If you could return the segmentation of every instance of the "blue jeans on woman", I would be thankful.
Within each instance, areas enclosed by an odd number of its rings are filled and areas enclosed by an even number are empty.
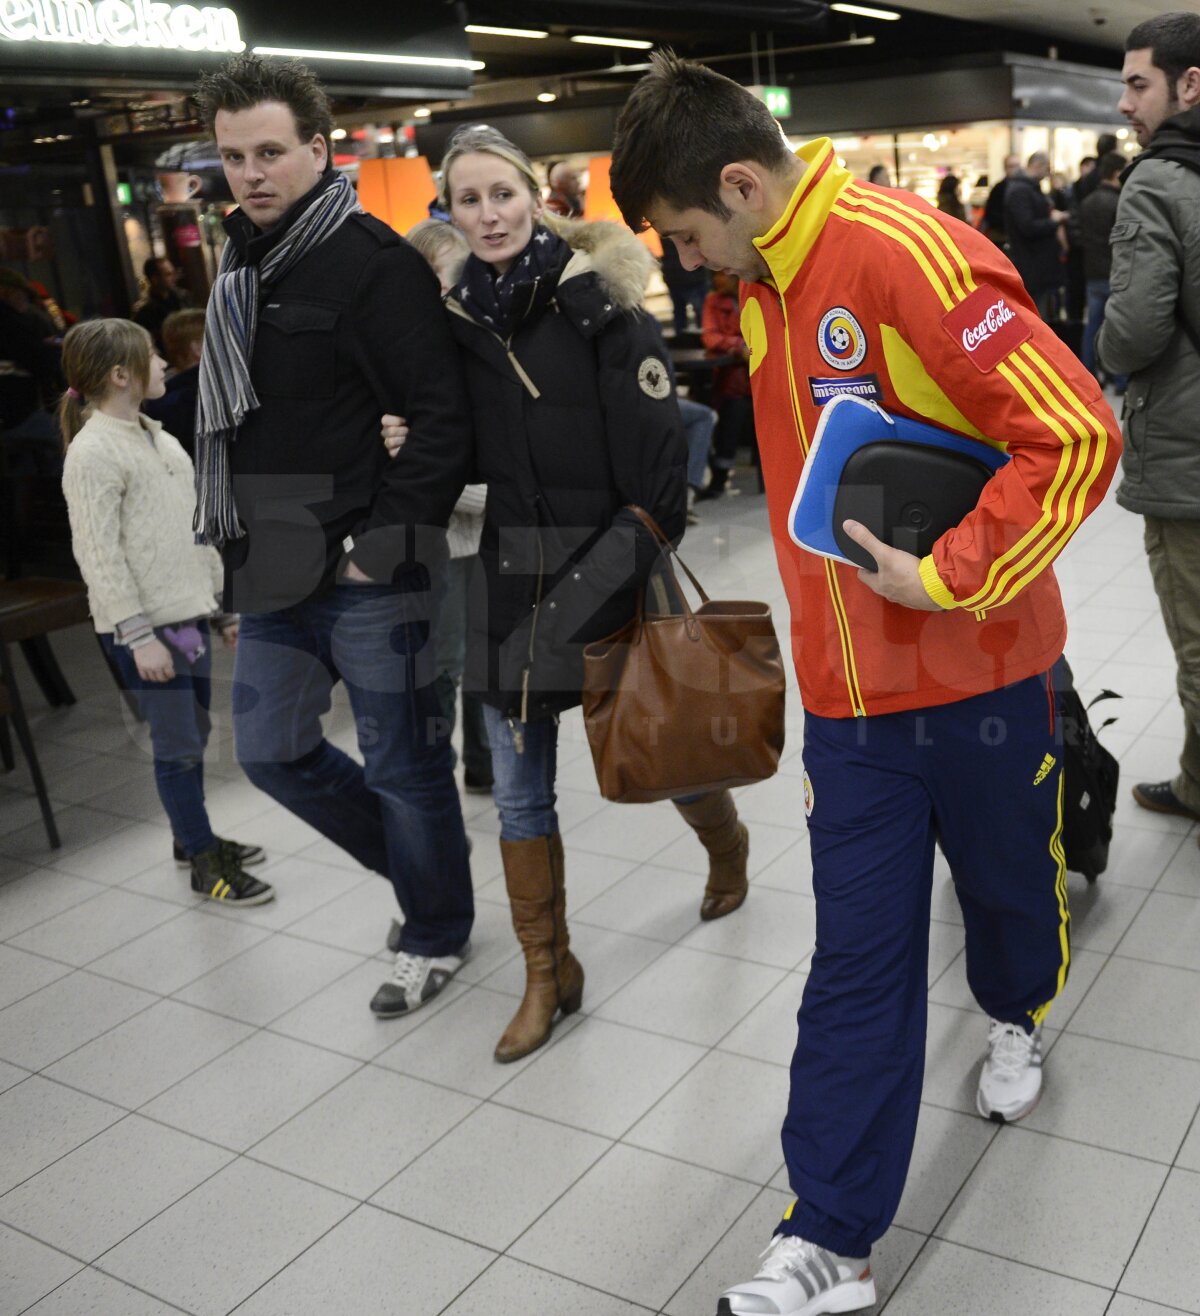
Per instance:
[[[338,585],[321,595],[275,613],[243,614],[235,664],[233,704],[236,756],[253,783],[370,869],[390,878],[404,917],[399,949],[433,957],[457,953],[469,937],[474,913],[467,845],[448,736],[437,698],[430,622],[435,602],[421,572],[403,585]],[[332,687],[345,681],[365,767],[326,741],[320,719],[330,709]]]
[[[175,677],[164,683],[147,681],[139,674],[133,653],[127,646],[115,643],[113,634],[100,634],[99,639],[106,654],[116,666],[150,730],[156,787],[176,840],[188,859],[212,848],[216,842],[205,807],[203,780],[203,757],[210,730],[211,684],[211,656],[207,624],[199,621],[198,627],[205,638],[205,650],[193,663],[167,643],[174,661]],[[155,631],[157,639],[166,644],[161,628]]]
[[[502,841],[523,841],[558,833],[555,785],[559,723],[555,718],[524,723],[504,717],[494,706],[484,704],[484,717],[491,749],[494,780],[493,796],[500,817]],[[697,794],[679,796],[675,803],[689,804],[703,797]]]

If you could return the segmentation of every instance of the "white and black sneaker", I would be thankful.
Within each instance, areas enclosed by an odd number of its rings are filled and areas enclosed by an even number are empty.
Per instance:
[[[381,985],[370,1003],[371,1010],[378,1015],[388,1017],[411,1013],[434,998],[456,974],[470,955],[470,944],[468,940],[455,954],[437,957],[420,956],[406,951],[398,951],[391,977]]]
[[[266,858],[265,852],[261,846],[241,843],[223,838],[216,837],[217,845],[225,854],[231,854],[242,869],[263,863]],[[185,870],[190,868],[190,861],[176,840],[173,845],[173,856],[177,867]]]
[[[1003,1022],[992,1019],[989,1024],[988,1053],[983,1063],[977,1093],[977,1109],[982,1116],[999,1124],[1019,1120],[1033,1109],[1039,1099],[1042,1083],[1041,1026],[1027,1032],[1020,1024]]]
[[[717,1316],[819,1316],[826,1313],[848,1313],[875,1305],[876,1294],[868,1257],[852,1258],[841,1256],[802,1238],[777,1234],[762,1255],[762,1265],[753,1279],[727,1290],[718,1301]]]

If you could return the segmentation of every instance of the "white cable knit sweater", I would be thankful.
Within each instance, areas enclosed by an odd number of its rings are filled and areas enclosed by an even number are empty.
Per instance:
[[[67,449],[62,480],[72,529],[72,548],[88,589],[89,605],[96,631],[111,634],[119,623],[141,614],[156,626],[212,615],[223,584],[223,566],[215,549],[194,544],[192,526],[195,503],[194,474],[190,458],[174,437],[162,429],[161,423],[141,415],[139,425],[94,411]]]

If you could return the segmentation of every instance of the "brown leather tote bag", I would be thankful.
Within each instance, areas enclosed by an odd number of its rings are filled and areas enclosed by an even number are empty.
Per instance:
[[[584,647],[583,712],[601,796],[616,802],[649,802],[730,788],[769,778],[776,772],[784,743],[785,672],[769,606],[760,602],[711,600],[655,522],[641,508],[632,508],[659,542],[664,583],[681,612],[663,615],[646,612],[644,594],[639,594],[636,614],[619,632]],[[672,567],[673,556],[699,594],[700,606],[693,610],[684,596]]]

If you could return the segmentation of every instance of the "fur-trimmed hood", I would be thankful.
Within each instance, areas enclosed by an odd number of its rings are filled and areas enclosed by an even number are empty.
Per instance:
[[[574,253],[564,269],[559,281],[560,288],[571,279],[587,273],[594,273],[602,289],[622,313],[642,306],[646,285],[655,264],[654,257],[644,244],[625,226],[609,220],[584,221],[567,219],[553,214],[543,214],[541,222],[566,241]]]

